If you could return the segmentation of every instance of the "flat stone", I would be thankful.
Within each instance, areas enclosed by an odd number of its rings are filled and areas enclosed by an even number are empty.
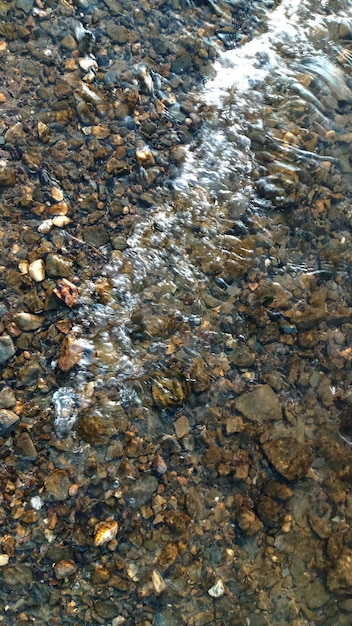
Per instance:
[[[282,417],[282,409],[277,395],[269,385],[263,385],[252,391],[242,395],[236,400],[236,409],[240,411],[246,418],[258,422],[264,422],[270,420],[280,420]]]
[[[0,392],[0,408],[8,409],[14,407],[16,403],[16,398],[14,392],[8,387],[4,387]]]
[[[5,582],[9,587],[14,588],[20,587],[25,589],[32,581],[33,579],[32,571],[30,566],[23,564],[18,565],[13,565],[7,566],[2,568],[1,573],[3,577]]]
[[[15,347],[12,338],[8,335],[3,335],[1,336],[0,337],[0,363],[3,363],[12,357],[15,353]]]
[[[67,277],[71,275],[73,265],[72,261],[59,254],[49,253],[46,260],[46,267],[47,273],[49,277]]]
[[[43,325],[44,321],[44,317],[22,311],[15,315],[14,320],[16,324],[21,330],[26,331],[30,331],[35,330],[39,328]]]
[[[19,420],[19,417],[12,411],[4,409],[0,409],[0,436],[8,435],[15,427]]]
[[[129,32],[125,26],[121,25],[117,25],[112,22],[108,22],[106,29],[106,32],[113,42],[120,44],[125,44],[128,40]]]
[[[156,490],[158,486],[158,481],[153,475],[145,473],[137,480],[131,486],[127,494],[127,496],[130,506],[135,509],[139,508],[147,503],[150,499],[152,495]]]
[[[83,239],[88,243],[93,246],[98,248],[105,245],[109,242],[109,237],[107,231],[103,225],[97,225],[93,226],[89,226],[83,229]]]
[[[182,415],[176,420],[174,424],[175,432],[177,438],[182,438],[187,435],[190,431],[190,427],[188,419],[186,416]]]
[[[56,470],[45,479],[44,484],[46,490],[48,494],[52,496],[53,500],[60,501],[65,501],[68,497],[68,492],[70,484],[70,481],[67,474],[65,470]]]
[[[269,460],[277,471],[288,480],[298,480],[304,477],[307,473],[310,467],[313,457],[312,451],[309,445],[301,444],[293,437],[284,437],[284,438],[272,440],[267,442],[262,445],[263,450]]]
[[[16,452],[21,458],[32,461],[36,460],[37,456],[37,451],[30,435],[26,432],[23,432],[18,435],[15,445]]]

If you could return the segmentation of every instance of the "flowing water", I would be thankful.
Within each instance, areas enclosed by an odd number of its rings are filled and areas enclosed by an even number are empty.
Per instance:
[[[350,152],[352,137],[352,5],[348,2],[284,0],[280,3],[253,3],[249,9],[256,27],[227,48],[214,40],[217,58],[207,69],[208,76],[188,93],[198,132],[184,150],[184,159],[155,196],[158,200],[134,219],[123,249],[94,250],[98,264],[83,275],[69,333],[75,367],[62,367],[45,415],[51,471],[69,475],[70,486],[65,499],[43,474],[44,488],[30,491],[32,508],[38,512],[36,535],[17,563],[37,563],[29,601],[9,598],[0,624],[91,624],[196,625],[272,625],[351,624],[352,604],[351,396],[352,320],[351,275],[352,175]],[[236,2],[204,3],[226,24]],[[117,521],[119,528],[99,542],[99,523]],[[110,202],[119,194],[119,179],[111,184]],[[55,562],[68,567],[67,578],[55,569]],[[177,104],[170,104],[167,116],[178,117]],[[174,3],[169,19],[179,17]],[[54,562],[54,576],[47,573]]]

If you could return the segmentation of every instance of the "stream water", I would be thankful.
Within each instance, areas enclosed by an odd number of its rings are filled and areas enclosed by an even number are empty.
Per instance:
[[[111,175],[101,193],[100,168],[86,174],[70,194],[71,203],[82,204],[84,184],[104,197],[105,227],[114,231],[119,219],[110,207],[122,198],[123,216],[133,215],[122,245],[110,245],[113,235],[100,245],[86,240],[88,268],[76,254],[75,276],[63,275],[79,287],[77,306],[68,308],[66,330],[61,318],[62,344],[51,361],[48,381],[39,394],[37,421],[27,429],[38,437],[39,456],[13,468],[12,484],[26,484],[24,509],[10,520],[2,539],[3,611],[0,624],[90,624],[154,626],[202,625],[297,626],[350,624],[352,611],[352,457],[351,396],[352,322],[351,272],[352,178],[350,147],[352,140],[352,3],[305,0],[250,3],[251,30],[234,38],[230,28],[236,7],[244,11],[242,3],[225,0],[205,3],[140,3],[144,12],[161,9],[168,25],[200,6],[221,23],[217,33],[201,33],[215,55],[199,82],[190,82],[187,94],[169,101],[162,114],[178,148],[182,123],[194,132],[166,180],[157,175],[163,142],[143,132],[143,112],[114,131],[114,151],[135,132],[138,168],[126,177],[134,194],[150,191],[153,199],[131,212],[121,175]],[[71,254],[82,239],[78,229],[49,236],[62,255]],[[146,86],[148,80],[161,81],[147,67],[142,100],[160,101]],[[78,3],[74,17],[87,27],[90,4]],[[169,94],[178,87],[171,73],[160,86]],[[96,135],[84,120],[74,139]],[[120,23],[115,3],[105,3],[115,22]],[[116,110],[117,89],[110,94]],[[41,246],[42,255],[53,252]]]

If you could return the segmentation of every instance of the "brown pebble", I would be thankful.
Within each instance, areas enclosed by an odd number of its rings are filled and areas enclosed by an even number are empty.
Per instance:
[[[177,438],[182,438],[187,435],[188,435],[190,431],[190,427],[189,422],[186,416],[183,415],[178,418],[174,424],[175,432]]]
[[[58,579],[62,579],[73,574],[76,570],[76,564],[71,560],[62,560],[57,563],[54,564],[54,569],[55,577]]]

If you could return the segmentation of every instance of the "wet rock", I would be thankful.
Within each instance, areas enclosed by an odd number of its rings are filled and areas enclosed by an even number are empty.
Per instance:
[[[21,10],[25,12],[25,13],[29,13],[32,9],[34,2],[34,0],[17,0],[16,3],[16,8]]]
[[[28,270],[29,274],[34,281],[36,282],[40,282],[44,280],[45,278],[45,265],[43,260],[42,259],[38,259],[30,263]]]
[[[255,356],[251,353],[247,347],[241,345],[236,347],[233,351],[231,355],[231,363],[239,367],[244,367],[244,368],[252,366],[255,360]]]
[[[15,315],[14,320],[16,324],[21,330],[25,331],[29,331],[36,330],[42,326],[44,322],[44,317],[35,315],[30,313],[23,311]]]
[[[271,498],[267,496],[261,495],[256,501],[256,507],[257,513],[259,517],[263,524],[271,528],[279,528],[282,524],[284,520],[284,512],[281,506]]]
[[[67,35],[61,40],[60,45],[65,49],[71,51],[75,50],[77,48],[77,44],[76,41],[72,35]]]
[[[301,444],[293,437],[286,437],[274,440],[262,444],[263,451],[271,463],[278,472],[288,480],[298,480],[306,476],[311,464],[313,457],[312,450],[308,444]]]
[[[63,340],[61,344],[58,362],[58,366],[61,371],[65,372],[69,371],[76,365],[80,362],[84,351],[83,347],[79,341],[73,337],[67,335]]]
[[[116,537],[119,528],[118,524],[115,520],[111,519],[100,522],[95,526],[94,543],[95,546],[100,546],[108,543]]]
[[[22,122],[17,122],[7,130],[5,134],[5,142],[14,145],[22,145],[25,139],[25,135]],[[0,173],[1,171],[1,164],[0,166]]]
[[[352,550],[347,547],[343,547],[341,554],[337,558],[330,570],[328,571],[326,580],[327,586],[330,592],[340,594],[351,594],[352,590]]]
[[[14,169],[8,166],[7,165],[5,161],[1,160],[0,161],[0,187],[12,187],[15,185],[16,181],[16,173]]]
[[[70,483],[70,481],[66,471],[62,470],[56,470],[45,479],[44,484],[47,493],[51,496],[53,500],[58,501],[63,501],[68,498],[68,494]]]
[[[107,443],[116,433],[124,431],[127,427],[128,419],[121,406],[116,411],[111,414],[106,414],[102,415],[96,411],[88,411],[80,418],[78,426],[78,434],[88,443]]]
[[[19,421],[19,417],[12,411],[5,409],[0,409],[0,436],[7,436],[16,426]]]
[[[118,603],[112,601],[104,600],[106,601],[101,600],[97,600],[94,604],[94,608],[97,614],[101,618],[105,620],[110,620],[115,617],[119,614],[120,610]]]
[[[8,387],[4,387],[0,392],[0,408],[8,409],[14,407],[16,403],[16,398],[14,392]]]
[[[66,577],[71,575],[76,572],[77,568],[76,564],[71,560],[62,560],[57,563],[55,563],[54,568],[54,572],[55,576],[57,579],[61,579],[66,578]]]
[[[265,485],[264,490],[265,494],[270,497],[276,499],[280,500],[285,501],[291,498],[294,493],[292,489],[287,485],[273,480],[269,480]]]
[[[126,43],[129,37],[129,33],[126,27],[122,25],[118,25],[111,21],[108,24],[106,30],[108,35],[112,41],[117,43],[121,45]]]
[[[65,303],[65,305],[71,308],[77,304],[78,296],[78,290],[76,286],[65,278],[58,280],[56,286],[53,292],[57,297]]]
[[[135,509],[139,508],[148,503],[152,495],[156,490],[158,486],[158,481],[153,475],[145,473],[134,483],[131,486],[128,490],[127,494],[127,498],[130,506]]]
[[[19,434],[16,440],[15,446],[16,452],[22,459],[34,461],[37,457],[37,451],[31,437],[27,432],[24,432]]]
[[[46,268],[48,276],[53,278],[60,277],[67,277],[71,275],[73,265],[72,261],[61,255],[53,253],[49,253],[46,260]]]
[[[30,566],[25,564],[21,564],[17,565],[14,565],[3,567],[1,571],[5,584],[11,588],[22,588],[26,591],[27,586],[32,582],[33,578],[32,570]]]
[[[188,386],[185,381],[184,383],[177,379],[173,379],[165,377],[158,377],[153,380],[152,387],[152,393],[154,402],[158,405],[164,407],[170,407],[184,402],[188,396],[189,392]]]
[[[262,530],[263,526],[262,522],[258,518],[254,511],[245,507],[240,509],[236,516],[237,522],[240,528],[246,535],[250,536],[255,535]]]
[[[109,241],[109,237],[107,232],[104,226],[99,224],[94,226],[90,226],[83,229],[83,235],[84,241],[97,248],[106,245]]]
[[[12,357],[15,353],[16,352],[14,344],[12,338],[8,335],[4,335],[0,336],[0,364],[5,362]]]
[[[242,395],[236,400],[236,409],[238,410],[248,419],[259,422],[263,422],[271,420],[280,420],[282,417],[282,409],[277,395],[269,385],[262,385],[253,391]]]
[[[176,420],[174,424],[175,432],[177,438],[180,439],[189,434],[190,431],[190,427],[188,419],[186,416],[182,415]]]

